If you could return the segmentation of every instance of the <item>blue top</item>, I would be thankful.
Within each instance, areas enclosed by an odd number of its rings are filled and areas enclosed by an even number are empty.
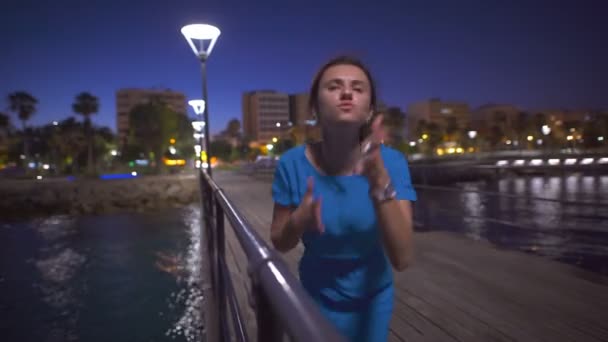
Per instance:
[[[321,174],[310,162],[305,155],[305,145],[300,145],[289,150],[282,155],[275,171],[272,192],[274,201],[280,205],[298,207],[306,191],[308,176],[314,177],[314,198],[322,197],[321,217],[326,230],[321,234],[310,231],[305,232],[302,238],[305,249],[300,265],[300,279],[307,291],[320,291],[335,299],[364,297],[392,282],[391,266],[384,252],[374,207],[369,195],[369,184],[365,176],[360,175],[340,176],[329,176]],[[381,156],[395,188],[398,199],[416,201],[416,194],[411,184],[407,160],[400,151],[381,145]]]

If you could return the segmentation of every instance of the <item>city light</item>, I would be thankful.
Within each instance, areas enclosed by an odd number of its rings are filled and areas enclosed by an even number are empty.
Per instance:
[[[468,134],[468,136],[470,139],[474,139],[477,135],[477,131],[473,130],[471,130],[467,132]]]
[[[170,166],[182,166],[186,164],[186,161],[183,159],[165,159],[164,161],[165,165]]]
[[[268,150],[268,151],[272,151],[274,146],[272,145],[274,144],[267,144],[266,147]]]
[[[44,170],[48,170],[50,167],[50,165],[48,164],[43,164],[43,168]]]
[[[510,140],[506,140],[505,144],[507,145],[511,145],[512,143],[512,141]]]
[[[197,157],[200,156],[201,150],[201,145],[198,145],[198,144],[194,146],[194,149]]]
[[[542,133],[545,135],[547,135],[551,133],[551,128],[547,125],[543,125],[541,129]]]
[[[196,115],[201,115],[204,113],[205,107],[205,101],[201,99],[195,99],[188,101],[188,103],[193,109]]]
[[[273,137],[272,139],[273,143],[276,143],[278,141],[277,137]]]
[[[111,150],[110,154],[113,156],[117,156],[118,152],[115,150]]]
[[[529,141],[531,141],[535,138],[533,136],[529,135],[528,134],[527,139]]]
[[[416,146],[416,142],[414,141],[410,141],[409,144],[411,147],[415,147]]]
[[[496,165],[499,166],[506,166],[508,165],[508,161],[506,160],[499,160],[501,161],[497,161]]]
[[[281,123],[279,122],[277,122],[276,125],[276,127],[281,127]]]
[[[537,139],[537,145],[542,145],[543,144],[543,140],[541,139]]]
[[[35,178],[38,180],[42,180],[44,178],[40,175],[39,175]]]
[[[530,161],[530,165],[537,166],[541,165],[543,164],[543,160],[539,159],[533,159]]]
[[[173,138],[170,139],[170,144],[175,144],[176,140]]]
[[[170,145],[169,150],[170,154],[174,155],[174,153],[175,155],[177,151],[175,147],[171,146]]]
[[[584,158],[581,162],[582,165],[588,165],[593,163],[594,159],[592,158]]]
[[[551,165],[559,165],[560,161],[559,159],[549,159],[548,162]]]
[[[203,121],[193,121],[192,124],[193,129],[198,132],[202,132],[202,131],[205,126],[205,122]]]
[[[58,122],[57,121],[53,121],[52,123],[54,126],[58,126]]]
[[[608,164],[608,157],[603,157],[599,159],[598,162],[600,164]]]
[[[520,159],[521,160],[517,160],[512,164],[515,166],[523,166],[525,163],[525,161]]]
[[[135,177],[139,174],[135,171],[132,171],[131,174],[134,178]]]
[[[598,136],[597,139],[599,141],[604,141],[604,137],[602,136]]]
[[[576,158],[569,158],[565,160],[564,164],[567,165],[572,165],[576,164],[577,160]]]
[[[572,135],[568,135],[567,138],[568,142],[569,141],[573,140],[573,136]]]
[[[427,133],[423,133],[425,134],[422,134],[421,138],[424,140],[428,139],[429,137]]]

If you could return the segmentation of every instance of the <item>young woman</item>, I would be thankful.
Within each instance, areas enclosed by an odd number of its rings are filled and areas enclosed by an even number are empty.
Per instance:
[[[351,341],[386,341],[393,307],[393,279],[391,267],[398,271],[404,270],[410,262],[412,251],[412,211],[410,202],[417,198],[411,183],[407,162],[403,154],[381,144],[383,137],[381,117],[373,115],[376,103],[376,90],[370,72],[360,61],[349,57],[340,57],[330,61],[321,68],[314,79],[310,92],[310,107],[321,128],[321,141],[295,147],[283,154],[275,172],[272,191],[275,204],[270,238],[276,249],[283,252],[291,250],[302,240],[305,248],[299,267],[300,279],[305,289],[318,304],[322,313]]]

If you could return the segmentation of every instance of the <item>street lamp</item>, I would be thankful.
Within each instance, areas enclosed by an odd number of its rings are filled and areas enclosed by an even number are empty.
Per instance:
[[[196,115],[201,115],[204,113],[205,107],[205,101],[201,99],[195,99],[188,101],[188,103],[193,109]]]
[[[201,63],[202,83],[202,93],[205,103],[202,107],[203,117],[204,122],[206,123],[204,127],[205,130],[204,135],[205,142],[204,147],[207,155],[210,156],[209,146],[210,147],[208,108],[207,86],[206,75],[206,63],[207,59],[211,53],[221,32],[217,27],[205,24],[192,24],[182,27],[181,32],[183,34],[194,53],[199,59]],[[212,176],[211,166],[209,165],[207,172],[209,176]]]

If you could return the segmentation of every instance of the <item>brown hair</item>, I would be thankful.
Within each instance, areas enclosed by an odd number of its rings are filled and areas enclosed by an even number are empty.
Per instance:
[[[369,70],[359,59],[349,56],[344,55],[332,59],[322,66],[316,74],[311,86],[309,94],[309,111],[318,113],[318,95],[321,79],[326,70],[333,66],[340,65],[351,65],[357,67],[362,70],[368,79],[370,86],[370,103],[371,109],[375,111],[376,103],[376,90],[374,81]]]

